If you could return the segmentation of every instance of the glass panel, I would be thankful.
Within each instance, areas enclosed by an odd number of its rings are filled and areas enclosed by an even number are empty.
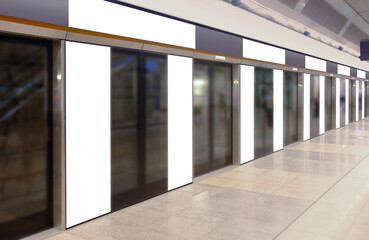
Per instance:
[[[320,100],[319,91],[320,87],[319,80],[319,76],[317,75],[311,75],[310,84],[310,102],[310,138],[313,138],[319,136],[319,123],[320,125],[319,118],[320,112],[319,108]]]
[[[333,102],[332,93],[332,78],[330,78],[326,77],[325,80],[325,131],[331,130],[333,128],[332,121],[333,116],[332,115],[332,106],[333,108],[332,100]]]
[[[298,114],[297,110],[298,104],[298,88],[297,82],[298,74],[293,72],[288,72],[284,71],[284,91],[283,95],[284,99],[284,107],[283,111],[284,117],[284,144],[285,146],[298,141]]]
[[[366,86],[365,93],[365,117],[369,117],[369,82],[365,82],[365,88]]]
[[[358,87],[359,89],[358,93],[359,93],[358,99],[359,103],[358,102],[359,107],[358,112],[358,118],[359,120],[362,119],[362,82],[360,81],[359,80],[357,88]]]
[[[346,86],[345,79],[340,79],[340,127],[346,126],[345,125],[345,115],[347,110],[348,112],[348,108],[346,111]]]
[[[351,122],[355,121],[356,117],[355,113],[356,111],[355,103],[356,101],[356,81],[349,80],[349,87],[350,85],[349,94],[349,122]]]
[[[255,68],[255,112],[254,116],[255,130],[255,138],[254,142],[255,146],[255,159],[262,156],[273,152],[273,70],[260,68]]]
[[[52,225],[52,188],[51,165],[50,131],[48,127],[51,122],[50,112],[48,111],[50,99],[48,89],[49,85],[48,72],[48,44],[27,39],[20,39],[1,36],[0,47],[0,164],[0,239],[17,239],[44,229]]]
[[[231,65],[195,60],[194,67],[193,93],[194,97],[193,119],[194,123],[194,168],[195,176],[199,176],[206,173],[210,172],[231,164],[231,76]]]
[[[111,133],[112,147],[111,151],[112,177],[112,209],[116,210],[138,202],[166,191],[167,187],[167,73],[166,69],[167,63],[165,56],[145,55],[139,52],[130,52],[118,49],[112,49],[111,60]]]
[[[146,184],[151,184],[158,187],[157,192],[162,186],[166,186],[167,182],[167,145],[168,147],[167,138],[168,133],[167,114],[167,102],[167,58],[165,57],[153,55],[147,55],[145,58],[145,74],[144,78],[146,87],[145,96],[146,119],[145,124],[145,147],[146,145],[145,162]]]

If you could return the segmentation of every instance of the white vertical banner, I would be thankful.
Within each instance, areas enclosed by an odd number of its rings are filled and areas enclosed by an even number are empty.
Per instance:
[[[303,104],[304,102],[303,111],[303,140],[308,140],[310,137],[310,100],[311,96],[310,91],[310,74],[308,74],[304,73],[303,86],[304,92],[303,96],[304,94]]]
[[[345,125],[348,125],[349,123],[349,97],[350,99],[349,94],[349,89],[350,85],[349,83],[349,79],[346,79],[345,82]]]
[[[319,104],[319,134],[323,134],[325,131],[325,78],[324,76],[320,76],[320,89],[319,93],[320,93],[319,99],[320,97]]]
[[[276,151],[283,149],[283,71],[281,70],[273,70],[273,130],[273,150]]]
[[[336,128],[339,128],[340,126],[340,78],[336,78]]]
[[[240,160],[241,164],[249,161],[254,159],[254,97],[254,67],[241,65],[240,68],[240,133]]]
[[[356,91],[355,104],[355,110],[356,108],[355,113],[356,113],[355,116],[355,121],[358,121],[359,119],[359,86],[360,88],[359,83],[359,82],[357,79],[355,82],[356,89],[355,87]]]
[[[192,124],[193,120],[192,115],[193,110],[192,103],[192,82],[193,76],[192,72],[193,66],[193,61],[191,58],[168,55],[168,60],[168,191],[192,182],[193,176],[193,159],[192,155],[193,137],[192,138],[193,128]]]
[[[365,115],[365,82],[363,81],[361,81],[362,87],[361,85],[362,89],[362,114],[361,118],[364,119]]]
[[[110,48],[101,46],[71,42],[66,42],[66,226],[70,227],[83,222],[105,214],[111,211],[111,161],[110,154],[111,150],[110,103],[111,99],[110,88]]]

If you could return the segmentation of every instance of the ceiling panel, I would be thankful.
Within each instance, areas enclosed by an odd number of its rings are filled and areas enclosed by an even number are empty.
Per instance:
[[[350,24],[350,25],[347,29],[343,35],[343,37],[347,39],[353,43],[357,45],[360,45],[360,41],[363,40],[368,39],[369,37],[368,35],[355,25],[354,24]]]
[[[363,12],[365,13],[360,13],[360,14],[364,20],[366,20],[369,24],[369,12]]]
[[[318,23],[322,23],[327,17],[327,15],[331,13],[332,9],[332,7],[324,1],[318,0],[309,0],[306,5],[304,9],[302,11],[303,14]]]
[[[350,6],[358,12],[364,12],[369,11],[369,1],[367,0],[345,0]]]
[[[300,0],[278,0],[281,2],[293,9],[294,9],[299,1]]]
[[[339,33],[345,24],[348,19],[336,10],[332,8],[332,10],[323,23],[321,23],[323,26],[337,34]]]

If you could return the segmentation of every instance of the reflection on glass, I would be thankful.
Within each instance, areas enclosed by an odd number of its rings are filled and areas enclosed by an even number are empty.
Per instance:
[[[112,208],[114,210],[130,205],[161,193],[167,191],[167,61],[165,56],[144,54],[140,52],[130,52],[119,49],[112,49],[111,60],[111,140]]]
[[[358,85],[359,90],[358,92],[359,96],[358,97],[359,104],[358,102],[359,107],[358,112],[358,118],[359,120],[362,119],[362,90],[363,92],[362,87],[362,82],[360,81],[359,80]]]
[[[255,151],[254,155],[256,159],[257,158],[270,153],[273,152],[273,70],[260,68],[255,68],[255,101],[254,118],[255,130],[254,134],[255,139],[254,141]]]
[[[365,82],[365,89],[366,87],[364,94],[365,92],[365,105],[364,103],[365,109],[365,117],[369,117],[369,82]]]
[[[319,91],[320,87],[319,80],[319,76],[317,75],[311,75],[310,84],[310,112],[310,138],[313,138],[319,135],[319,118],[320,112],[319,108],[320,100]]]
[[[284,123],[284,144],[285,146],[298,141],[298,126],[297,122],[298,116],[297,108],[298,104],[298,97],[297,73],[284,71],[284,91],[283,95],[284,99],[284,107],[283,111],[284,117],[283,119]]]
[[[194,128],[194,173],[196,177],[231,164],[231,65],[195,60],[194,65],[193,94],[194,98],[193,114]]]
[[[346,95],[345,97],[346,88],[345,79],[340,79],[340,127],[345,126],[345,115],[347,110],[348,112],[348,109],[346,109]]]
[[[332,115],[332,100],[333,102],[332,93],[332,78],[330,78],[326,77],[325,80],[325,131],[331,130],[333,128],[332,121],[333,116]]]
[[[349,106],[349,122],[351,122],[355,121],[356,117],[356,109],[355,105],[356,103],[356,81],[350,80],[349,81],[349,87],[350,85],[349,94],[349,101],[350,99]]]
[[[48,44],[27,39],[9,38],[1,35],[0,46],[0,155],[0,239],[18,239],[26,235],[35,233],[52,225],[52,190],[50,149],[49,144],[50,139],[48,126],[51,119],[49,114],[48,78],[47,74],[48,70],[47,62],[48,50]]]

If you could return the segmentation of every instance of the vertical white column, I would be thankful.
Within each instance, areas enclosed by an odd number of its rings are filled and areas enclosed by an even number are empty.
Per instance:
[[[336,78],[336,128],[339,128],[340,126],[340,113],[341,115],[340,110],[340,78]]]
[[[345,81],[345,125],[348,125],[349,121],[349,81],[347,78]]]
[[[359,83],[359,82],[357,79],[355,82],[356,89],[355,87],[356,90],[355,105],[356,112],[355,117],[355,121],[358,121],[359,119],[359,86],[360,88]]]
[[[319,133],[322,134],[325,132],[325,78],[324,76],[320,76],[320,84],[319,99],[320,97],[319,104],[319,125]]]
[[[240,68],[240,130],[241,131],[240,138],[240,159],[241,164],[249,161],[254,159],[254,67],[241,65]]]
[[[111,133],[110,120],[110,48],[106,47],[72,42],[67,42],[66,45],[66,226],[70,227],[83,222],[107,213],[111,211],[111,192],[110,139]]]
[[[306,74],[305,72],[304,77],[304,87],[303,85],[304,91],[304,105],[303,110],[304,108],[303,121],[303,140],[306,140],[310,138],[310,97],[311,99],[310,92],[310,74]]]
[[[193,163],[192,150],[193,142],[192,135],[193,131],[192,120],[192,80],[193,76],[192,72],[193,66],[191,58],[174,56],[170,55],[168,57],[168,191],[192,182],[193,176]]]
[[[273,70],[273,139],[273,150],[276,151],[283,149],[283,71],[281,70]]]
[[[361,82],[362,86],[362,114],[361,118],[364,119],[365,115],[365,82],[363,81]]]

